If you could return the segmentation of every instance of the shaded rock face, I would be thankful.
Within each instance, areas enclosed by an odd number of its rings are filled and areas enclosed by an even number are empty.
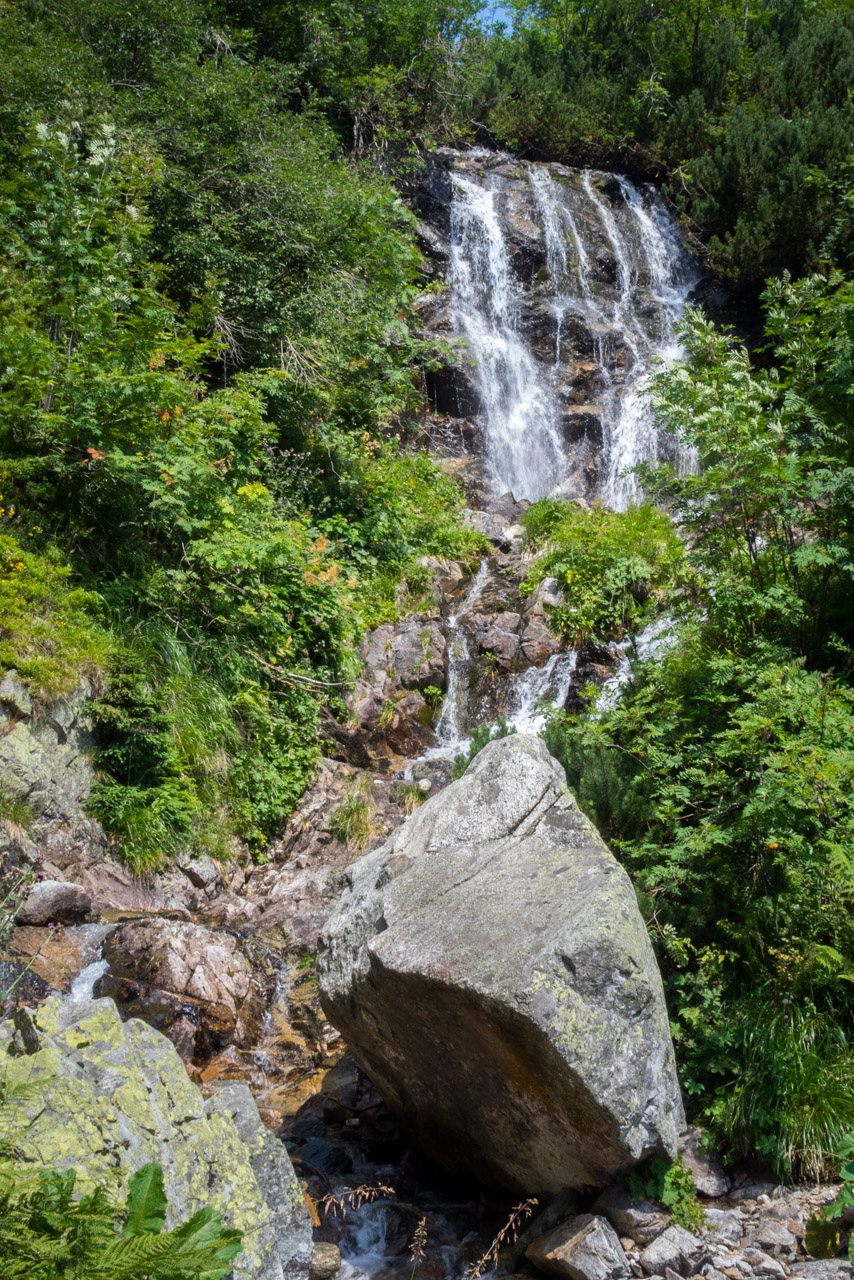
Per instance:
[[[630,883],[566,788],[563,771],[539,740],[520,735],[489,744],[459,781],[426,803],[386,843],[349,869],[350,886],[320,941],[317,964],[323,1008],[385,1099],[437,1162],[525,1193],[602,1183],[656,1151],[673,1157],[683,1117],[661,981]]]
[[[117,1172],[125,1178],[149,1160],[161,1162],[170,1207],[166,1225],[172,1227],[207,1205],[221,1212],[225,1223],[244,1231],[243,1250],[234,1263],[234,1280],[306,1280],[312,1255],[310,1222],[302,1194],[284,1147],[264,1128],[247,1085],[226,1085],[205,1102],[169,1041],[138,1019],[122,1023],[111,999],[76,1003],[53,998],[27,1018],[23,1036],[11,1022],[0,1022],[0,1066],[7,1084],[40,1082],[38,1095],[18,1098],[19,1143],[26,1151],[30,1143],[46,1166],[78,1169],[78,1188],[85,1193],[102,1180],[112,1186]]]

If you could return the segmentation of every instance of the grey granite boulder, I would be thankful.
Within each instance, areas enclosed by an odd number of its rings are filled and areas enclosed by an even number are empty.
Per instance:
[[[629,1274],[629,1264],[616,1234],[605,1219],[591,1214],[585,1214],[571,1219],[533,1242],[526,1251],[526,1257],[542,1272],[559,1280],[616,1280]]]
[[[320,940],[317,964],[323,1008],[388,1103],[436,1161],[525,1193],[602,1183],[656,1152],[674,1156],[683,1116],[661,980],[631,884],[567,788],[563,771],[539,739],[517,735],[487,745],[460,780],[428,801],[382,846],[348,868],[349,886]]]
[[[627,1190],[617,1184],[606,1189],[598,1198],[593,1207],[594,1212],[605,1216],[620,1236],[630,1238],[642,1246],[650,1243],[666,1230],[670,1221],[670,1215],[650,1200],[632,1197]]]
[[[669,1269],[679,1275],[690,1276],[698,1270],[706,1253],[706,1247],[703,1241],[679,1225],[672,1225],[644,1249],[640,1256],[640,1265],[647,1276],[663,1275]]]
[[[43,925],[53,922],[67,924],[80,923],[93,911],[93,902],[88,892],[81,885],[53,880],[45,880],[33,884],[26,898],[17,910],[15,919],[18,924]]]

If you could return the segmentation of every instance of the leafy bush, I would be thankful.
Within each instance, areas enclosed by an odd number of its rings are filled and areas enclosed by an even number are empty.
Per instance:
[[[568,506],[553,499],[541,499],[526,511],[522,518],[529,546],[541,551],[521,590],[528,595],[543,578],[553,576],[559,581],[565,602],[550,613],[550,625],[573,644],[581,644],[587,637],[617,637],[635,627],[646,603],[677,580],[683,555],[682,545],[666,514],[650,506],[640,506],[621,514],[597,507],[588,509],[575,505]]]
[[[82,676],[97,674],[104,667],[109,647],[107,634],[92,618],[99,604],[97,596],[72,585],[69,581],[72,571],[57,552],[49,547],[37,553],[10,532],[0,532],[0,667],[14,668],[36,695],[52,700],[72,690]]]
[[[671,1164],[658,1156],[654,1156],[639,1170],[629,1175],[626,1180],[626,1186],[632,1196],[638,1199],[645,1198],[659,1201],[670,1214],[673,1222],[682,1227],[695,1230],[705,1225],[705,1215],[697,1197],[695,1184],[690,1170],[685,1169],[681,1155]]]
[[[231,1272],[230,1262],[240,1252],[242,1232],[223,1228],[220,1215],[212,1209],[201,1209],[184,1224],[166,1232],[164,1228],[167,1206],[161,1166],[154,1162],[141,1167],[129,1179],[125,1206],[117,1205],[102,1186],[76,1200],[73,1196],[76,1177],[75,1169],[33,1171],[6,1159],[0,1166],[0,1260],[4,1276],[14,1280],[178,1280],[179,1276],[203,1280],[224,1280]],[[118,1235],[116,1227],[117,1218],[122,1218]]]
[[[799,1176],[817,1180],[831,1167],[842,1138],[854,1128],[854,1045],[831,1011],[818,1009],[811,1000],[765,992],[747,999],[738,1014],[733,1045],[739,1059],[738,1079],[733,1089],[720,1095],[709,1112],[717,1129],[735,1153],[744,1155],[756,1150],[781,1177]]]

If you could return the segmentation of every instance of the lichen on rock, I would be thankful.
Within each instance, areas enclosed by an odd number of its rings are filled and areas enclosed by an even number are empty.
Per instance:
[[[247,1085],[230,1084],[206,1102],[189,1078],[173,1045],[155,1030],[134,1018],[123,1024],[111,999],[75,1003],[53,997],[29,1016],[26,1044],[11,1021],[0,1022],[0,1065],[10,1096],[4,1120],[10,1138],[33,1160],[45,1167],[78,1169],[78,1189],[82,1194],[100,1182],[118,1192],[133,1171],[152,1159],[162,1164],[169,1207],[167,1226],[173,1227],[207,1205],[219,1211],[225,1224],[243,1231],[243,1250],[234,1265],[234,1280],[305,1280],[312,1255],[310,1223],[299,1185],[282,1144],[263,1126]],[[28,1088],[16,1094],[17,1084]]]

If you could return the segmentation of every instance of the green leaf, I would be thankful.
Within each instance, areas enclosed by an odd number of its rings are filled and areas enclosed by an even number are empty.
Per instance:
[[[839,1249],[840,1241],[840,1228],[838,1223],[830,1221],[815,1213],[808,1221],[804,1236],[804,1245],[807,1251],[815,1259],[828,1259],[834,1257]]]
[[[127,1214],[123,1229],[123,1236],[159,1233],[164,1227],[167,1204],[164,1188],[163,1170],[158,1162],[151,1162],[143,1166],[132,1175],[128,1185]]]

